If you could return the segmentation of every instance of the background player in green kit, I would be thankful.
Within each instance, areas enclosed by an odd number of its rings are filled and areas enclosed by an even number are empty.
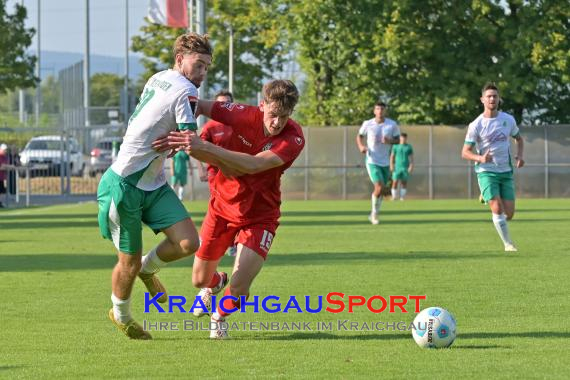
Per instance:
[[[400,133],[400,144],[394,145],[393,144],[390,159],[390,169],[392,172],[392,186],[391,190],[392,200],[398,199],[403,201],[407,191],[407,183],[409,176],[413,170],[414,163],[413,158],[413,149],[411,145],[407,143],[407,133]],[[398,195],[398,185],[400,185],[400,190]]]
[[[188,174],[193,175],[193,170],[190,156],[181,150],[172,157],[171,170],[171,185],[182,202],[184,195],[184,189],[188,182]],[[202,182],[207,180],[205,171],[199,163],[198,168],[199,175]]]
[[[198,98],[197,88],[206,77],[207,70],[212,60],[212,49],[206,36],[190,33],[179,36],[174,43],[174,68],[155,73],[146,83],[138,104],[132,115],[116,160],[104,174],[99,185],[97,197],[99,208],[98,219],[102,236],[112,240],[118,252],[118,262],[112,273],[112,298],[113,307],[109,312],[109,319],[131,339],[151,339],[151,335],[133,320],[130,309],[130,295],[137,275],[141,278],[152,297],[164,289],[154,274],[167,263],[193,254],[200,245],[197,231],[186,210],[172,189],[167,183],[164,171],[164,162],[168,154],[156,152],[151,145],[153,140],[177,129],[193,131],[197,129],[195,114]],[[142,258],[142,223],[150,227],[156,233],[163,232],[166,238]],[[157,300],[164,303],[168,299],[165,293]]]
[[[492,83],[487,83],[482,90],[481,102],[484,107],[484,112],[480,115],[469,125],[462,152],[462,158],[476,162],[475,168],[481,193],[484,199],[490,206],[492,213],[492,219],[496,229],[504,245],[504,251],[517,251],[508,231],[507,221],[513,218],[515,210],[515,193],[513,177],[513,166],[510,147],[510,137],[517,142],[517,152],[514,158],[516,167],[520,168],[524,166],[523,153],[523,142],[514,118],[509,114],[498,110],[500,99],[498,88]],[[474,147],[477,153],[473,152]]]

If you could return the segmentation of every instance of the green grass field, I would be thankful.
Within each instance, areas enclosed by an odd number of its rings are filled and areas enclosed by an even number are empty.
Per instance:
[[[111,243],[98,237],[95,203],[19,210],[0,211],[0,280],[1,300],[0,377],[51,378],[301,378],[568,378],[570,371],[570,274],[570,200],[521,200],[517,201],[517,215],[509,227],[520,252],[506,255],[493,226],[487,206],[464,200],[384,202],[380,226],[367,223],[368,201],[336,201],[284,202],[282,220],[268,260],[254,284],[251,294],[281,296],[325,295],[331,291],[357,295],[428,295],[421,308],[438,305],[452,311],[458,322],[458,337],[451,349],[421,350],[407,331],[231,331],[231,341],[209,341],[207,331],[155,331],[153,341],[129,341],[106,319],[110,304],[110,273],[115,261]],[[305,322],[348,320],[362,323],[412,321],[415,313],[374,314],[361,307],[353,313],[269,313],[233,315],[232,321]],[[165,268],[160,274],[171,295],[195,296],[191,283],[191,259]],[[180,322],[193,319],[192,314],[143,313],[144,286],[138,280],[133,294],[133,312],[136,320]],[[186,204],[199,225],[206,209],[205,203]],[[151,248],[159,239],[145,228],[145,248]],[[225,257],[221,268],[230,270],[233,258]]]

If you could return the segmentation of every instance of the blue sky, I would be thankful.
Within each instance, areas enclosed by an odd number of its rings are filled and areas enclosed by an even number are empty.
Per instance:
[[[54,51],[83,53],[85,48],[85,0],[41,0],[41,18],[40,30],[42,51]],[[90,0],[90,48],[91,54],[108,55],[119,57],[125,57],[125,8],[126,0]],[[138,33],[140,28],[144,23],[144,18],[147,12],[148,0],[128,0],[129,6],[129,33],[130,37]],[[37,6],[38,0],[22,0],[28,12],[27,27],[37,28],[38,11]],[[7,0],[7,12],[12,14],[15,3],[21,3],[21,0]],[[35,51],[37,44],[35,37],[33,44],[30,48]]]

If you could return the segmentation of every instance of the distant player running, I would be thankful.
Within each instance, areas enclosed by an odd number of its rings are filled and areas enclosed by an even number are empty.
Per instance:
[[[392,172],[392,186],[391,190],[392,200],[398,200],[403,201],[407,192],[407,184],[409,176],[413,170],[414,165],[413,154],[413,149],[411,145],[407,143],[407,133],[401,133],[400,138],[400,143],[393,146],[390,158],[390,169]]]
[[[393,144],[398,144],[400,132],[397,123],[393,120],[385,117],[387,106],[384,102],[378,101],[374,107],[374,118],[363,122],[356,138],[356,142],[360,152],[366,154],[366,166],[370,179],[373,183],[374,187],[371,197],[371,212],[369,218],[370,222],[375,225],[379,223],[378,215],[380,211],[384,191],[389,184],[390,178],[390,151]]]
[[[118,262],[112,273],[112,307],[108,316],[122,332],[132,339],[151,339],[150,335],[131,317],[130,296],[137,274],[153,296],[164,289],[154,274],[167,263],[190,255],[199,249],[198,233],[186,210],[172,189],[166,182],[164,164],[167,154],[156,152],[150,145],[155,139],[179,128],[183,130],[196,130],[195,110],[198,93],[197,88],[204,79],[212,58],[212,50],[207,37],[190,32],[177,38],[174,45],[174,68],[154,74],[145,85],[140,101],[130,119],[128,128],[116,160],[103,176],[98,188],[99,224],[102,235],[112,241],[118,251]],[[141,259],[142,249],[142,223],[148,225],[155,233],[164,232],[166,238]],[[164,302],[168,299],[164,294],[158,302]]]
[[[303,149],[305,142],[301,127],[289,118],[298,100],[298,90],[292,82],[287,80],[275,80],[263,85],[263,101],[259,107],[199,100],[199,112],[232,128],[231,139],[224,144],[225,149],[184,132],[171,132],[167,138],[157,140],[153,146],[160,151],[183,147],[195,158],[211,163],[220,169],[214,179],[214,189],[200,233],[202,244],[196,255],[193,270],[193,284],[205,287],[199,294],[206,305],[210,304],[212,295],[223,286],[224,274],[215,272],[227,246],[235,239],[239,244],[230,284],[223,295],[236,297],[226,299],[211,316],[211,326],[217,326],[211,331],[210,338],[223,339],[228,337],[224,324],[225,318],[240,308],[240,296],[248,297],[252,283],[262,267],[272,244],[279,223],[281,198],[280,179],[286,169],[290,167]],[[219,285],[214,289],[207,284],[218,278]],[[195,311],[195,315],[205,315]]]
[[[469,125],[464,145],[462,151],[462,158],[476,162],[475,168],[481,193],[484,199],[490,206],[492,213],[492,220],[503,243],[505,251],[517,251],[508,231],[507,221],[513,218],[515,210],[515,191],[513,177],[513,166],[511,161],[510,144],[510,136],[517,142],[517,152],[515,156],[516,168],[524,167],[523,152],[524,145],[514,118],[505,112],[498,111],[500,100],[498,88],[492,83],[487,83],[482,90],[481,102],[484,107],[484,112]],[[477,153],[472,152],[475,146]]]

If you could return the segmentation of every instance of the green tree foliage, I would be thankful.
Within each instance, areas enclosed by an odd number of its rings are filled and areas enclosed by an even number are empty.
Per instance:
[[[24,88],[36,85],[38,79],[34,76],[34,67],[36,58],[27,54],[26,50],[30,45],[35,31],[32,29],[26,29],[24,23],[27,14],[26,10],[23,6],[16,4],[13,14],[7,11],[6,0],[0,0],[0,93],[4,93],[9,90],[17,88]]]
[[[229,27],[233,27],[234,35],[234,90],[236,98],[244,100],[252,98],[261,87],[262,80],[281,68],[287,54],[282,41],[280,21],[283,17],[283,10],[278,7],[278,2],[267,0],[235,0],[230,2],[221,0],[209,0],[208,5],[207,31],[214,49],[213,63],[209,70],[208,81],[210,88],[219,89],[228,87],[229,37]],[[177,36],[187,31],[183,29],[169,28],[147,22],[141,29],[142,35],[133,37],[132,42],[133,51],[144,53],[142,61],[146,71],[141,79],[144,83],[150,76],[173,65],[172,46]]]
[[[338,0],[318,0],[303,2],[283,0],[282,5],[290,10],[287,21],[289,37],[295,41],[300,63],[307,76],[305,97],[301,106],[307,123],[313,125],[332,125],[355,124],[371,116],[372,104],[379,97],[390,102],[393,116],[406,123],[464,124],[475,117],[481,110],[479,99],[481,86],[487,81],[495,81],[500,87],[504,100],[503,109],[514,114],[518,122],[570,122],[567,106],[570,96],[569,66],[570,56],[569,24],[570,10],[568,3],[554,0],[508,0],[474,0],[467,2],[440,0],[364,0],[357,2]]]

